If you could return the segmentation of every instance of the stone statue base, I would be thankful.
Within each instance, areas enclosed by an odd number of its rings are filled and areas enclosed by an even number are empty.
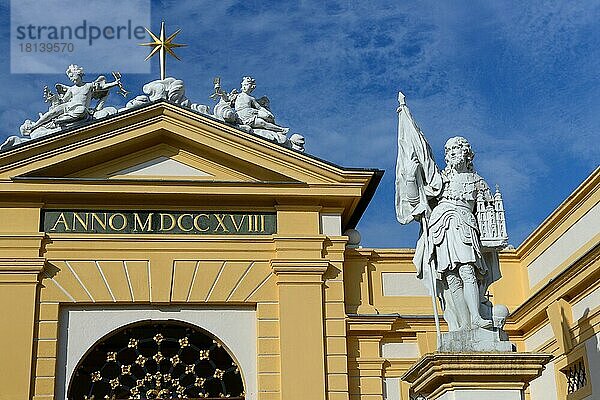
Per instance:
[[[524,353],[511,352],[507,353],[437,353],[427,354],[418,361],[403,375],[402,380],[411,384],[410,392],[411,398],[417,398],[420,394],[428,400],[470,400],[477,399],[510,400],[521,400],[525,389],[532,380],[540,376],[545,364],[552,359],[552,354]]]
[[[515,351],[515,347],[513,343],[509,341],[506,332],[499,328],[474,328],[476,329],[447,332],[442,334],[441,343],[438,349],[439,352],[511,352]]]

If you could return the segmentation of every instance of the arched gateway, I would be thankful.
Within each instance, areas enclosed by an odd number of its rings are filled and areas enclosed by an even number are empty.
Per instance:
[[[244,399],[244,387],[241,373],[236,362],[218,339],[209,333],[191,324],[171,321],[146,321],[134,323],[120,328],[107,335],[95,344],[80,361],[72,376],[67,398],[71,400],[90,399],[168,399],[217,398]]]

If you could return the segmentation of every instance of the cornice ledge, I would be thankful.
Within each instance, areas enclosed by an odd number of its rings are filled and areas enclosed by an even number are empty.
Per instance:
[[[516,250],[521,260],[527,257],[538,248],[543,245],[545,240],[554,232],[561,229],[565,229],[563,223],[579,208],[590,198],[595,195],[600,181],[600,167],[597,167],[546,219],[526,238]]]
[[[346,248],[345,251],[345,258],[348,259],[368,259],[372,258],[374,254],[374,250],[369,248],[370,249],[362,248]]]
[[[274,207],[276,211],[296,211],[313,212],[317,212],[321,211],[323,207],[319,205],[305,205],[283,204],[278,204],[274,206]]]
[[[346,258],[355,258],[353,259],[365,258],[374,261],[383,261],[388,260],[397,261],[410,261],[411,263],[414,255],[414,249],[404,248],[378,249],[380,248],[353,248],[351,249],[346,249]]]
[[[313,275],[323,275],[327,270],[330,264],[328,260],[315,260],[307,259],[309,260],[297,259],[275,259],[271,261],[271,267],[276,275],[292,274]]]
[[[357,332],[366,331],[370,332],[377,331],[391,331],[394,323],[401,318],[399,314],[348,314],[346,321],[347,321],[347,327],[348,331]]]
[[[0,236],[0,240],[13,239],[17,239],[22,240],[27,239],[40,240],[44,239],[46,233],[42,233],[36,232],[34,233],[1,233]]]
[[[377,371],[381,373],[386,360],[380,357],[360,357],[347,361],[350,365],[358,367],[358,369],[363,370],[372,370]]]
[[[0,258],[0,274],[4,274],[8,273],[13,274],[15,273],[20,274],[24,273],[28,274],[33,273],[38,274],[44,269],[46,262],[45,258],[40,257],[38,258]]]
[[[273,241],[288,242],[295,242],[299,241],[310,242],[310,241],[315,242],[320,242],[324,241],[328,236],[320,234],[310,235],[312,234],[306,235],[300,235],[278,234],[273,234]]]
[[[411,367],[414,365],[415,361],[414,359],[410,359],[408,358],[404,359],[398,358],[386,358],[384,363],[386,373],[392,371],[398,372],[403,374]],[[393,375],[396,376],[398,375]]]

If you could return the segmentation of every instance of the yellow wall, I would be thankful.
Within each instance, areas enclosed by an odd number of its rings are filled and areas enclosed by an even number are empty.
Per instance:
[[[304,398],[325,399],[326,391],[330,398],[347,398],[347,366],[342,261],[345,237],[328,238],[318,233],[318,212],[299,207],[300,211],[292,212],[287,207],[276,215],[281,226],[297,226],[304,221],[309,222],[299,234],[282,228],[282,234],[259,237],[227,236],[178,237],[149,235],[133,238],[115,235],[90,236],[86,235],[52,234],[43,243],[39,236],[37,253],[43,253],[44,258],[8,260],[13,253],[7,245],[0,255],[3,262],[0,267],[0,292],[3,315],[2,354],[8,356],[2,368],[10,367],[10,372],[0,375],[3,399],[28,398],[29,381],[36,399],[52,398],[54,394],[60,308],[65,305],[206,304],[221,306],[247,304],[255,306],[257,311],[259,399]],[[38,223],[36,217],[29,220],[31,229]],[[308,376],[312,383],[308,387],[303,384]],[[15,248],[21,238],[12,238]],[[324,247],[328,256],[322,257]]]

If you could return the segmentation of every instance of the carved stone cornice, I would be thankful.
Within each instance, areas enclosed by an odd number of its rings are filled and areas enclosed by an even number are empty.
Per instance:
[[[600,245],[596,245],[574,262],[572,266],[563,271],[527,299],[515,310],[510,314],[505,331],[513,331],[526,330],[527,326],[546,318],[546,308],[554,301],[561,298],[570,297],[596,282],[600,274],[600,265],[598,261],[600,258]]]
[[[571,225],[567,223],[568,218],[578,211],[585,212],[589,209],[584,207],[585,203],[591,199],[592,200],[589,204],[594,204],[593,197],[598,195],[597,189],[600,182],[600,167],[597,167],[584,182],[582,182],[556,210],[542,222],[542,224],[531,233],[516,250],[519,257],[522,260],[533,257],[537,254],[541,254],[549,245],[545,241],[558,232],[561,234],[568,229]]]
[[[544,369],[544,365],[552,359],[552,354],[534,353],[431,353],[425,355],[418,361],[402,376],[402,380],[411,383],[411,390],[416,394],[421,394],[429,398],[437,398],[447,391],[484,389],[501,390],[524,390],[532,380],[540,376]]]
[[[376,358],[360,357],[358,358],[349,360],[348,363],[351,369],[359,370],[361,376],[372,376],[381,377],[383,374],[383,370],[385,362],[384,358]]]
[[[41,257],[37,258],[0,258],[0,273],[17,273],[21,272],[26,273],[38,273],[42,271],[45,265],[45,258]]]
[[[302,262],[305,260],[322,260],[323,244],[326,238],[325,235],[292,236],[276,234],[273,238],[278,260],[294,260]]]

